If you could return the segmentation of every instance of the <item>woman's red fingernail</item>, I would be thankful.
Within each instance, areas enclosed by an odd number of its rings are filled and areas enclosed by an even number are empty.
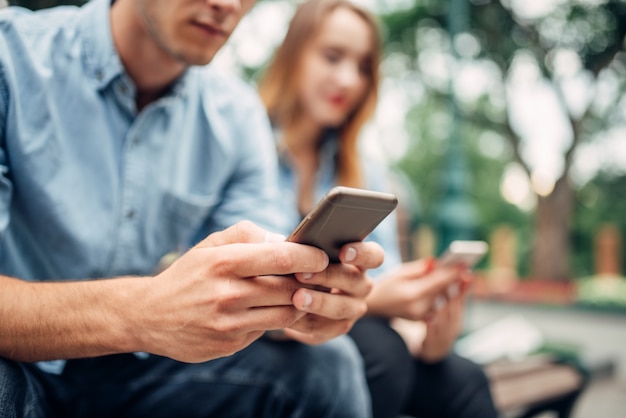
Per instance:
[[[426,273],[430,272],[435,269],[436,265],[436,259],[433,257],[429,257],[425,259],[425,269]]]

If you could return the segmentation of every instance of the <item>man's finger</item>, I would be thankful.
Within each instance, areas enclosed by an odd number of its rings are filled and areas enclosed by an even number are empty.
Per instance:
[[[242,221],[222,231],[211,234],[195,246],[200,247],[214,247],[237,243],[258,243],[269,242],[284,241],[284,236],[270,232],[249,221]]]
[[[197,247],[192,250],[198,258],[198,262],[206,262],[206,266],[211,269],[212,274],[234,275],[242,277],[265,275],[284,275],[299,272],[311,272],[316,273],[324,270],[328,265],[328,257],[323,251],[311,246],[281,241],[277,243],[240,243],[220,246],[215,248]]]
[[[360,267],[362,270],[373,269],[380,266],[384,260],[384,250],[380,245],[374,242],[355,242],[343,246],[340,251],[339,256],[340,262]]]
[[[357,267],[340,263],[335,264],[330,264],[327,269],[319,273],[311,274],[296,274],[295,276],[302,284],[309,285],[318,285],[329,289],[334,288],[339,290],[343,293],[360,298],[366,297],[372,289],[373,283],[370,278]]]
[[[307,344],[319,344],[327,341],[332,338],[342,335],[348,332],[353,325],[353,321],[348,320],[340,321],[333,321],[316,315],[308,314],[288,328],[284,330],[285,334],[294,339]]]
[[[306,316],[306,313],[298,310],[290,304],[289,306],[279,306],[255,308],[248,310],[249,317],[247,319],[249,322],[250,326],[259,330],[278,330],[290,327],[291,326]]]
[[[356,299],[347,295],[321,292],[309,289],[299,289],[294,294],[292,300],[295,307],[300,310],[333,320],[354,319],[363,316],[367,310],[367,305],[364,300]]]
[[[238,310],[249,308],[293,305],[292,300],[293,295],[298,289],[304,286],[293,278],[287,275],[277,276],[269,275],[267,276],[257,276],[242,278],[239,280],[231,281],[221,287],[228,301],[229,308]]]

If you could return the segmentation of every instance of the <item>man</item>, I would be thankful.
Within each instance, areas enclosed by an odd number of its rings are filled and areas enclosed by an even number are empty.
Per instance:
[[[209,63],[254,0],[134,0],[94,0],[81,8],[59,8],[33,13],[15,7],[0,11],[0,417],[31,416],[95,417],[238,416],[360,417],[369,414],[367,391],[358,354],[343,335],[366,310],[365,298],[372,287],[364,272],[382,263],[382,247],[371,243],[354,243],[343,246],[340,264],[328,265],[328,257],[316,248],[290,243],[267,231],[277,229],[276,212],[270,210],[276,199],[273,141],[262,105],[247,88],[200,66]],[[155,269],[163,255],[193,246],[165,270],[157,274]],[[261,335],[277,328],[293,341],[276,341]],[[316,291],[316,284],[334,288],[333,292]]]

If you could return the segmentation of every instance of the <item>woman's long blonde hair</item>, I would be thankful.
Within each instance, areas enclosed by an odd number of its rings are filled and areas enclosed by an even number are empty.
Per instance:
[[[291,22],[283,43],[277,50],[273,58],[259,82],[259,93],[273,122],[288,132],[288,127],[297,120],[302,109],[298,104],[297,95],[299,90],[296,85],[300,70],[302,51],[307,44],[317,33],[323,20],[337,8],[344,7],[354,12],[366,21],[371,28],[374,42],[369,64],[370,72],[370,86],[365,96],[338,131],[340,137],[337,167],[337,184],[362,188],[363,182],[359,159],[357,142],[360,131],[372,115],[376,106],[380,73],[379,69],[381,57],[382,42],[377,20],[371,13],[347,0],[309,0],[299,6]],[[296,138],[285,138],[287,148],[291,147]]]

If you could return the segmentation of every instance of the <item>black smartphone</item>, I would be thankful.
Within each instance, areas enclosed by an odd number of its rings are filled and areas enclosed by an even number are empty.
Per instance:
[[[348,243],[362,241],[374,230],[376,226],[394,210],[398,202],[396,196],[392,194],[342,186],[337,186],[330,190],[316,205],[287,238],[288,241],[312,245],[325,251],[328,255],[331,262],[339,262],[338,254],[342,246]]]

